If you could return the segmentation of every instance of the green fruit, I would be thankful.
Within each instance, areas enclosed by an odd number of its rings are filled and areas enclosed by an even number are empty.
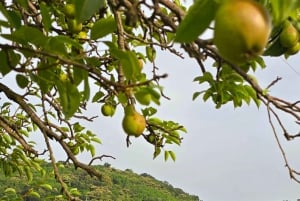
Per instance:
[[[271,28],[269,16],[265,9],[259,4],[251,0],[228,0],[223,2],[218,9],[216,14],[215,19],[214,42],[221,56],[226,60],[234,64],[242,64],[263,53],[264,49],[268,41],[268,38],[270,34]]]
[[[82,40],[86,40],[87,38],[87,32],[83,31],[80,31],[78,34],[78,39]]]
[[[138,64],[140,65],[138,65],[140,70],[142,70],[144,65],[143,59],[138,59]]]
[[[59,80],[63,82],[67,82],[69,80],[68,75],[64,73],[60,73],[59,78]]]
[[[135,96],[136,98],[139,103],[145,105],[149,105],[151,102],[151,98],[152,100],[151,94],[148,93],[144,91],[140,91],[136,93],[135,92]]]
[[[113,116],[115,112],[115,107],[113,105],[106,103],[102,105],[101,110],[102,114],[105,116]]]
[[[127,105],[125,108],[125,114],[123,119],[122,124],[124,130],[127,134],[132,136],[139,137],[143,132],[146,126],[146,121],[143,115],[142,115],[136,111],[133,105]]]
[[[84,31],[80,31],[77,35],[78,36],[76,36],[81,44],[84,44],[87,40],[87,36],[88,38],[87,34],[88,33]]]
[[[149,94],[145,94],[139,98],[141,99],[137,100],[142,104],[145,105],[149,105],[151,101],[152,98],[150,94],[148,93]]]
[[[286,21],[283,27],[283,29],[281,33],[280,34],[279,38],[280,42],[283,47],[290,48],[296,45],[298,41],[299,37],[298,31],[297,30],[290,21]]]
[[[288,48],[285,54],[290,55],[294,55],[298,53],[300,49],[300,42],[297,42],[295,45],[290,48]]]
[[[75,5],[73,4],[66,4],[64,8],[64,12],[66,16],[66,17],[70,18],[74,18],[75,16]]]
[[[80,33],[82,30],[82,23],[78,23],[78,21],[74,19],[70,19],[72,20],[68,20],[68,27],[71,33]]]

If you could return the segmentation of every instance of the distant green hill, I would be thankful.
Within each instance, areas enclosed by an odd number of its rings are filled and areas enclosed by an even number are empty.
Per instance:
[[[63,180],[69,185],[69,189],[74,195],[78,195],[83,201],[199,201],[199,197],[194,195],[190,195],[179,188],[175,188],[167,182],[158,181],[153,177],[146,173],[139,175],[128,169],[124,171],[118,170],[110,166],[110,164],[106,163],[107,164],[94,166],[103,174],[101,179],[89,176],[87,173],[79,169],[75,170],[72,165],[65,165],[59,168],[63,176]],[[6,178],[0,170],[0,201],[16,200],[33,201],[56,200],[67,200],[60,195],[60,185],[55,180],[50,164],[45,165],[46,172],[42,173],[35,173],[32,181],[28,182],[27,178],[18,175]]]

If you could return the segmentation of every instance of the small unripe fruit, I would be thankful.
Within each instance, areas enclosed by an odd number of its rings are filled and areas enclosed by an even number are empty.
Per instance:
[[[138,137],[142,134],[145,129],[146,125],[146,121],[143,115],[142,115],[136,111],[133,105],[127,105],[124,110],[125,110],[125,114],[123,119],[122,124],[124,130],[128,135]]]
[[[68,75],[64,73],[60,73],[59,78],[59,80],[63,82],[67,82],[69,80]]]
[[[135,93],[135,97],[138,102],[144,105],[149,105],[151,102],[152,98],[150,93],[147,93],[143,91]]]
[[[283,29],[281,33],[280,34],[279,38],[280,42],[283,47],[290,48],[296,45],[298,41],[299,38],[299,34],[296,28],[295,28],[291,22],[287,21],[286,21],[283,27]]]
[[[113,105],[106,103],[102,105],[101,110],[101,111],[104,116],[110,116],[110,117],[114,115],[115,111],[115,107]]]
[[[76,36],[81,44],[85,43],[87,41],[88,35],[87,37],[87,32],[84,31],[80,31],[77,35],[78,36]]]
[[[139,69],[142,70],[144,65],[144,63],[142,59],[138,59]]]
[[[84,31],[80,31],[78,34],[78,39],[85,40],[87,39],[87,33]]]
[[[75,16],[75,5],[73,4],[66,4],[64,8],[64,12],[66,16],[66,17],[70,18],[74,18]]]
[[[70,31],[72,33],[78,33],[82,31],[82,23],[78,23],[78,21],[74,19],[70,19],[72,20],[68,20],[67,24],[68,23],[69,32]]]
[[[149,105],[151,101],[151,97],[152,98],[150,94],[144,94],[141,98],[140,96],[139,102],[144,105]]]
[[[215,19],[214,42],[221,56],[226,60],[234,64],[243,64],[261,54],[262,54],[267,43],[271,28],[269,16],[265,9],[261,5],[254,1],[250,0],[227,0],[219,6],[216,14]]]
[[[288,48],[285,54],[290,55],[294,55],[298,53],[300,49],[300,42],[297,42],[295,45],[290,48]]]

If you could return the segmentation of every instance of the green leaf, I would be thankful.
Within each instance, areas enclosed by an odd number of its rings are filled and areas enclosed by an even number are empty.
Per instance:
[[[213,81],[214,83],[214,79],[211,73],[209,72],[205,72],[203,75],[195,78],[194,81],[198,81],[199,83],[200,84],[204,82],[207,82],[211,84]]]
[[[73,69],[73,83],[78,86],[81,82],[87,78],[88,78],[88,71],[87,71],[81,68],[75,67]]]
[[[38,63],[38,65],[37,74],[33,74],[33,73],[30,75],[32,80],[38,83],[42,92],[43,92],[47,93],[57,80],[58,79],[57,72],[59,69],[60,71],[60,66],[57,65],[57,63],[53,62],[54,63],[50,62],[50,63],[44,60]]]
[[[99,38],[101,38],[111,33],[112,33],[116,30],[117,26],[115,19],[111,16],[109,16],[109,17],[98,20],[94,25],[91,30],[91,39],[95,40]]]
[[[52,190],[53,189],[51,185],[49,184],[42,184],[39,186],[47,190]]]
[[[10,50],[3,50],[5,51],[0,51],[0,58],[1,64],[0,69],[0,73],[4,76],[9,73],[12,69],[13,68],[20,62],[21,57],[20,55],[15,53],[14,51]]]
[[[47,44],[45,44],[44,48],[48,51],[52,53],[61,54],[59,55],[69,56],[69,54],[67,50],[67,46],[69,47],[71,46],[77,48],[75,49],[80,49],[82,48],[79,42],[75,42],[77,41],[71,39],[70,37],[59,35],[60,36],[56,36],[49,38]]]
[[[81,98],[80,94],[76,86],[71,83],[68,81],[63,81],[65,82],[59,81],[55,84],[57,84],[57,88],[59,93],[60,101],[62,108],[62,110],[67,119],[73,116],[80,106]]]
[[[90,152],[92,157],[94,157],[96,153],[95,148],[92,144],[87,144],[87,147]]]
[[[92,101],[93,103],[99,101],[104,95],[105,94],[101,91],[97,91],[99,92],[96,92],[92,99]]]
[[[21,74],[17,74],[16,77],[16,81],[18,85],[20,88],[24,88],[28,86],[29,81],[27,77]]]
[[[156,56],[156,51],[153,47],[149,46],[146,46],[146,55],[149,61],[152,62],[155,60]]]
[[[159,147],[155,147],[155,150],[153,156],[154,160],[161,152],[161,148]]]
[[[38,198],[40,198],[40,194],[37,192],[32,190],[32,191],[29,192],[28,195]]]
[[[66,44],[74,47],[78,49],[82,49],[82,47],[80,43],[78,41],[74,40],[71,38],[67,36],[62,35],[58,35],[58,36],[53,37],[54,39],[63,44]]]
[[[164,153],[164,160],[167,161],[169,157],[169,151],[166,150]]]
[[[171,151],[168,151],[169,154],[174,162],[175,162],[176,158],[176,156],[174,152],[170,150]]]
[[[29,8],[28,7],[28,1],[26,0],[15,0],[14,2],[18,3],[19,4],[25,9]]]
[[[10,27],[9,23],[7,21],[1,20],[0,21],[0,27],[6,27],[6,28]],[[0,30],[1,30],[1,29],[0,28]]]
[[[198,96],[202,94],[202,92],[194,92],[193,95],[192,100],[194,101]]]
[[[39,47],[42,47],[47,43],[48,39],[39,29],[32,27],[26,26],[26,25],[21,27],[11,34],[11,36],[10,38],[7,34],[6,36],[16,42],[23,43],[21,44],[26,44],[31,43]]]
[[[255,60],[256,63],[259,64],[260,67],[262,68],[266,68],[267,66],[265,63],[264,59],[263,58],[259,56],[260,57],[256,57]]]
[[[113,43],[109,42],[105,42],[106,45],[109,46],[110,51],[113,56],[120,61],[125,77],[129,80],[133,80],[141,73],[139,65],[139,61],[137,56],[135,52],[127,50],[128,51],[123,51],[118,49]]]
[[[270,0],[272,12],[272,19],[275,26],[280,24],[281,23],[289,17],[294,10],[295,12],[298,6],[299,8],[299,0],[272,0],[271,2]]]
[[[214,92],[213,88],[210,88],[206,90],[202,98],[205,103],[209,98],[213,96],[215,91]]]
[[[12,69],[11,69],[9,64],[8,63],[7,58],[7,54],[3,51],[1,51],[0,54],[1,67],[0,68],[0,73],[4,76],[9,73]]]
[[[75,8],[76,12],[75,17],[79,22],[84,22],[84,21],[89,19],[95,14],[102,8],[105,6],[105,0],[73,0],[74,5],[75,3]]]
[[[92,137],[91,140],[91,141],[95,142],[99,144],[103,144],[102,143],[100,139],[96,137]]]
[[[150,118],[148,120],[149,123],[159,125],[162,123],[162,120],[158,118],[154,117]]]
[[[87,76],[84,80],[84,87],[83,96],[83,100],[87,100],[85,101],[89,100],[90,96],[90,89],[89,80]]]
[[[152,116],[157,113],[157,109],[156,109],[152,107],[148,107],[144,109],[143,108],[142,112],[144,116]]]
[[[75,196],[80,196],[81,194],[78,190],[77,188],[71,188],[70,191],[71,194]]]
[[[42,17],[43,26],[46,31],[49,32],[49,31],[51,27],[52,20],[51,19],[50,10],[48,6],[47,6],[45,2],[42,2],[38,5],[40,5],[40,9]]]
[[[33,174],[29,166],[24,166],[24,170],[27,178],[29,182],[32,181],[33,177]]]
[[[22,19],[19,13],[16,12],[11,10],[7,10],[3,5],[4,4],[0,4],[0,12],[4,15],[8,22],[10,26],[10,28],[17,28],[21,27],[22,23],[21,25],[21,19]]]
[[[16,194],[16,190],[13,188],[6,188],[4,191],[4,193],[11,194]]]
[[[214,18],[217,7],[217,3],[213,0],[196,0],[192,6],[191,6],[186,15],[180,24],[179,24],[175,38],[176,43],[177,42],[186,42],[186,43],[194,41],[200,35],[206,30]]]
[[[73,124],[74,133],[75,132],[80,132],[84,130],[86,128],[82,126],[81,126],[79,122],[77,122]]]
[[[32,80],[38,84],[40,88],[42,93],[45,94],[50,90],[54,83],[53,81],[55,76],[55,74],[53,70],[53,68],[44,68],[46,69],[38,70],[37,74],[31,74],[31,76]],[[42,65],[41,68],[43,68]]]
[[[124,74],[126,78],[130,80],[134,80],[139,73],[140,75],[140,71],[138,59],[135,52],[130,51],[126,51],[118,56],[121,56],[119,57],[121,64],[122,65]]]
[[[257,98],[257,94],[256,92],[251,86],[245,85],[245,88],[249,95],[255,103],[258,108],[259,108],[259,107],[261,103],[258,97]]]
[[[128,103],[127,102],[127,97],[125,93],[119,92],[117,96],[119,103],[124,104]]]

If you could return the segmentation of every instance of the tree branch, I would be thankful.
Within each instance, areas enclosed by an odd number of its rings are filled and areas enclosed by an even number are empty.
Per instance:
[[[101,175],[98,171],[91,167],[77,160],[77,159],[72,152],[69,147],[64,140],[63,136],[58,135],[46,126],[45,122],[42,121],[35,113],[31,108],[23,99],[23,97],[18,94],[14,92],[6,86],[4,84],[0,83],[0,92],[4,92],[7,97],[8,98],[13,101],[17,103],[29,116],[33,122],[34,123],[38,126],[41,132],[46,135],[50,138],[53,138],[60,143],[60,144],[65,151],[68,156],[72,161],[76,167],[79,167],[83,169],[91,175],[93,175],[101,179]]]

